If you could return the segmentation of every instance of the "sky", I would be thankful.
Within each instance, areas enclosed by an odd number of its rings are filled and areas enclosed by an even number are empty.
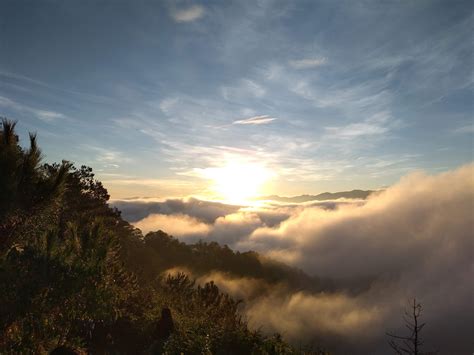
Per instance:
[[[473,17],[474,3],[470,1],[328,1],[151,1],[20,1],[5,0],[0,2],[0,115],[17,120],[20,137],[25,145],[28,131],[36,131],[47,162],[66,160],[91,166],[114,198],[147,197],[217,196],[220,188],[229,192],[230,186],[215,186],[225,180],[235,184],[255,178],[260,184],[243,193],[293,195],[355,189],[378,189],[395,183],[403,176],[415,170],[437,173],[450,170],[473,161]]]

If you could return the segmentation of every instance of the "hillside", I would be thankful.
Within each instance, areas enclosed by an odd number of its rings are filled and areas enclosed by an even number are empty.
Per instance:
[[[293,268],[264,258],[253,252],[238,253],[216,243],[200,243],[187,245],[161,231],[143,234],[121,218],[119,210],[107,206],[109,195],[103,185],[95,179],[92,169],[84,166],[77,168],[67,161],[57,164],[42,164],[42,154],[36,143],[36,135],[30,135],[30,146],[27,150],[20,146],[14,129],[15,123],[3,119],[0,135],[0,314],[0,353],[10,354],[25,353],[46,354],[59,347],[69,354],[91,353],[98,354],[161,354],[290,354],[303,353],[288,345],[279,335],[269,336],[250,328],[240,314],[240,302],[221,292],[213,281],[198,283],[193,279],[216,271],[237,277],[248,277],[268,283],[280,283],[296,289],[318,287],[318,281]],[[168,274],[164,271],[177,268],[189,270],[189,275],[181,272]]]

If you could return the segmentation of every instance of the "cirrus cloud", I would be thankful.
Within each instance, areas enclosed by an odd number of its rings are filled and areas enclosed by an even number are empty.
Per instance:
[[[309,58],[289,61],[290,66],[296,69],[305,69],[314,68],[327,64],[327,58],[323,57],[319,57],[315,58]]]
[[[244,119],[234,121],[233,124],[242,125],[261,125],[270,123],[275,120],[277,119],[268,115],[262,115],[260,116],[256,116]]]

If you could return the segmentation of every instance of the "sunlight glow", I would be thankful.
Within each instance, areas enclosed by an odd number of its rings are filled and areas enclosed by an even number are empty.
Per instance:
[[[211,189],[214,194],[228,202],[237,203],[247,202],[251,199],[259,195],[263,186],[273,175],[265,166],[255,163],[249,163],[236,161],[232,161],[221,167],[203,169],[202,172],[203,177],[210,179],[212,183]]]

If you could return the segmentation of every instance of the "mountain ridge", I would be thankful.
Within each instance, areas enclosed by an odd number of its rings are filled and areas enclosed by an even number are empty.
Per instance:
[[[356,190],[336,192],[334,193],[328,192],[324,192],[316,195],[312,195],[306,194],[295,196],[288,196],[290,197],[275,195],[262,196],[256,199],[258,200],[270,200],[280,202],[300,203],[312,201],[316,201],[333,200],[342,198],[353,199],[365,199],[371,194],[377,192],[377,190],[366,190],[354,189]]]

